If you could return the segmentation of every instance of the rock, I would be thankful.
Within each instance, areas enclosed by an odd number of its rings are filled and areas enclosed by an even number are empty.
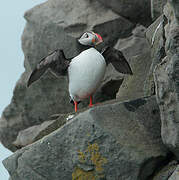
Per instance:
[[[159,64],[166,55],[165,50],[165,40],[166,42],[164,27],[166,24],[166,20],[165,16],[162,15],[152,24],[148,27],[146,33],[146,37],[151,46],[151,57],[152,61],[149,72],[148,71],[147,77],[144,83],[144,95],[146,96],[150,96],[155,94],[155,87],[153,77],[153,71],[157,64]],[[156,30],[161,22],[163,22],[162,24],[156,32]]]
[[[121,101],[129,99],[134,99],[138,97],[138,98],[144,96],[143,85],[150,67],[151,63],[150,51],[150,47],[145,37],[144,36],[146,30],[147,29],[142,26],[137,26],[135,30],[134,29],[133,34],[131,37],[124,39],[119,39],[118,43],[116,44],[115,48],[121,50],[124,54],[127,59],[130,63],[131,69],[132,67],[133,75],[131,76],[125,76],[124,80],[117,94],[117,98]]]
[[[178,165],[174,172],[170,177],[168,180],[179,180],[179,172],[178,174],[179,170],[179,165]]]
[[[156,96],[160,109],[162,125],[161,130],[162,139],[165,145],[174,153],[178,160],[179,158],[179,124],[178,126],[179,118],[179,38],[178,40],[179,32],[179,25],[173,16],[173,15],[166,14],[168,21],[168,23],[165,28],[166,32],[166,44],[165,46],[166,56],[159,65],[156,66],[154,73],[154,78],[156,89]]]
[[[128,37],[129,38],[119,39],[115,46],[116,49],[120,49],[129,60],[130,62],[131,60],[131,56],[137,56],[142,53],[141,52],[142,47],[146,47],[146,43],[145,36],[146,29],[145,27],[141,25],[137,25],[133,30],[132,32],[132,36]],[[144,48],[144,52],[146,49],[147,48]]]
[[[61,114],[62,115],[58,115],[58,119],[56,116],[55,120],[51,120],[43,122],[42,124],[33,126],[19,132],[17,138],[13,143],[17,148],[20,148],[33,143],[34,142],[49,134],[54,131],[60,127],[64,124],[65,124],[67,120],[68,114],[65,115]]]
[[[179,153],[178,149],[179,145],[179,128],[178,124],[179,120],[179,104],[178,100],[179,92],[178,76],[179,72],[178,64],[179,60],[179,56],[175,55],[171,58],[167,57],[162,61],[162,63],[157,66],[154,72],[154,77],[156,89],[156,93],[157,101],[159,105],[161,114],[161,118],[162,124],[161,133],[164,144],[179,158]]]
[[[168,164],[161,168],[160,166],[159,170],[160,169],[154,176],[153,178],[152,176],[152,180],[168,180],[169,178],[175,170],[177,166],[177,161],[174,160],[168,163]]]
[[[169,2],[173,9],[174,15],[177,21],[179,22],[179,2],[176,0],[169,0]]]
[[[68,87],[66,81],[66,77],[62,77],[58,79],[54,77],[49,73],[49,75],[42,77],[40,81],[36,83],[29,88],[26,87],[26,81],[27,73],[24,73],[21,78],[16,85],[11,103],[4,111],[0,120],[0,138],[2,143],[8,148],[15,152],[16,148],[12,143],[16,138],[19,131],[25,129],[34,125],[38,125],[47,120],[50,115],[60,112],[72,111],[73,107],[69,102],[68,93],[67,91]],[[60,84],[61,86],[56,85]],[[66,109],[63,108],[66,107]]]
[[[110,8],[115,12],[124,17],[125,17],[130,20],[144,25],[149,25],[149,24],[151,21],[150,2],[151,1],[146,0],[142,1],[143,0],[124,0],[126,1],[113,0],[107,1],[109,0],[97,0],[100,2],[106,6],[106,7]]]
[[[117,179],[121,178],[130,180],[147,179],[154,171],[158,165],[163,163],[168,152],[162,143],[160,133],[160,116],[155,97],[148,98],[143,98],[121,103],[115,101],[94,107],[80,114],[60,128],[49,135],[34,143],[16,152],[10,157],[2,162],[9,172],[13,180],[30,179],[40,180],[45,179],[51,179],[56,180],[63,179],[67,180],[84,178],[89,179]]]
[[[58,113],[67,113],[73,111],[73,107],[69,102],[69,95],[68,91],[67,78],[65,77],[55,78],[49,71],[37,82],[28,88],[26,86],[27,80],[31,71],[40,60],[54,50],[58,48],[63,48],[67,57],[71,57],[78,54],[81,48],[77,42],[77,38],[83,32],[87,30],[94,30],[101,34],[107,44],[114,44],[117,38],[129,36],[133,27],[132,23],[103,6],[98,1],[70,0],[50,0],[33,8],[26,12],[24,16],[27,22],[25,29],[22,36],[22,47],[25,58],[25,71],[16,85],[11,103],[4,111],[0,121],[0,139],[4,146],[13,151],[17,149],[12,143],[16,139],[18,132],[29,127],[43,123],[51,115]],[[105,95],[101,95],[104,100],[106,93]],[[120,86],[118,82],[116,86]],[[80,107],[84,107],[83,103]],[[100,92],[98,96],[100,99]]]
[[[167,2],[167,0],[151,0],[151,15],[153,20],[156,20],[163,12],[163,8],[164,6]]]

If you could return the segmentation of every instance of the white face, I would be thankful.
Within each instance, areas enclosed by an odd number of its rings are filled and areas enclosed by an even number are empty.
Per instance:
[[[102,42],[102,38],[99,39],[97,34],[91,31],[87,32],[83,33],[83,34],[78,41],[79,41],[80,44],[85,45],[94,46]]]

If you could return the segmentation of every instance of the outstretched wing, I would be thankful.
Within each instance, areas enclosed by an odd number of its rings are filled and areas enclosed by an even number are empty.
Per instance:
[[[111,63],[118,72],[126,74],[131,74],[131,75],[133,74],[131,68],[126,59],[122,53],[122,52],[118,50],[108,46],[104,48],[101,53],[103,56],[107,64]]]
[[[55,74],[61,75],[65,75],[67,71],[67,69],[69,65],[70,61],[67,59],[65,57],[63,50],[58,49],[54,51],[46,57],[41,60],[37,65],[31,74],[28,80],[27,85],[28,86],[29,86],[34,82],[40,78],[45,72],[49,67]]]

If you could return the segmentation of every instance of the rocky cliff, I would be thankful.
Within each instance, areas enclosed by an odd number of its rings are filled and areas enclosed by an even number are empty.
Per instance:
[[[178,170],[179,150],[179,24],[179,2],[175,0],[162,1],[134,0],[121,1],[117,0],[106,1],[102,0],[50,0],[33,8],[26,12],[24,16],[27,22],[22,37],[22,47],[25,58],[24,62],[25,70],[16,85],[11,103],[4,111],[0,120],[0,140],[5,146],[15,153],[3,161],[4,165],[9,172],[11,180],[57,180],[61,179],[70,180],[158,180],[174,180],[179,178]],[[112,66],[108,67],[102,83],[94,96],[96,102],[104,102],[88,109],[85,102],[81,103],[79,113],[73,114],[73,106],[69,103],[67,77],[57,78],[48,72],[28,89],[26,85],[30,72],[41,59],[55,49],[62,48],[68,57],[78,54],[81,49],[76,40],[85,30],[92,30],[100,34],[106,42],[117,49],[121,50],[131,65],[134,75],[128,76],[117,73]]]

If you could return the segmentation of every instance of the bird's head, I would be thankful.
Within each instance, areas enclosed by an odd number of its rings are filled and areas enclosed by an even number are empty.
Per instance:
[[[90,46],[95,46],[103,42],[103,41],[102,37],[98,34],[91,31],[88,31],[82,34],[82,35],[78,40],[79,43],[83,45]]]

